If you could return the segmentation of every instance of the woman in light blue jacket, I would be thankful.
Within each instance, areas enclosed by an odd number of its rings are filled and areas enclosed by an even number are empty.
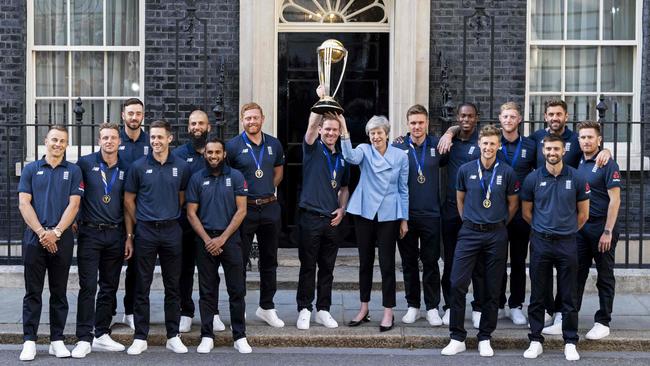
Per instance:
[[[368,303],[370,299],[375,252],[375,243],[379,250],[379,261],[382,280],[382,300],[384,312],[380,327],[381,332],[392,329],[394,321],[393,308],[396,304],[395,258],[396,240],[404,236],[408,230],[407,224],[409,208],[408,185],[408,158],[404,151],[388,144],[388,136],[390,129],[389,121],[384,116],[374,116],[367,123],[365,129],[372,144],[360,144],[353,150],[349,133],[343,116],[338,116],[341,127],[341,141],[343,156],[347,162],[360,166],[361,172],[360,180],[348,204],[347,212],[355,215],[355,230],[360,259],[359,275],[360,297],[361,305],[359,313],[349,322],[348,326],[357,326],[369,320]]]

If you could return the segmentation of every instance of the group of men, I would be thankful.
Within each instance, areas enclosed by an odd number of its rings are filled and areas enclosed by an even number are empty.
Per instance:
[[[45,272],[49,274],[51,355],[83,358],[93,350],[123,351],[126,347],[110,338],[110,325],[116,313],[116,296],[123,260],[127,260],[123,322],[135,330],[134,339],[126,353],[136,355],[146,351],[149,328],[149,294],[157,258],[160,264],[165,292],[164,306],[167,348],[177,353],[188,352],[179,335],[190,330],[195,312],[192,293],[195,265],[199,275],[199,306],[202,340],[196,351],[207,354],[214,346],[214,331],[226,330],[218,310],[219,265],[223,266],[228,294],[234,346],[240,353],[252,352],[245,333],[246,266],[255,236],[259,247],[260,295],[256,316],[275,328],[284,326],[275,309],[277,254],[281,215],[275,192],[283,177],[284,152],[279,140],[263,132],[264,115],[261,106],[251,102],[241,107],[240,120],[244,131],[227,142],[211,136],[207,113],[197,110],[188,117],[189,142],[171,150],[172,136],[170,125],[161,119],[150,124],[148,134],[142,130],[144,104],[136,98],[125,101],[122,113],[123,128],[109,122],[99,127],[98,152],[80,158],[76,165],[64,160],[69,135],[64,127],[53,126],[45,139],[46,156],[24,167],[19,186],[19,208],[27,226],[23,242],[26,292],[23,303],[24,343],[20,360],[34,360]],[[479,330],[479,351],[482,356],[494,355],[488,341],[505,302],[506,262],[510,242],[510,316],[517,325],[528,323],[522,311],[526,281],[525,266],[529,237],[531,241],[530,274],[532,286],[529,314],[531,344],[524,357],[536,357],[542,353],[544,311],[561,313],[566,358],[577,359],[577,311],[592,260],[596,260],[601,308],[588,338],[596,339],[608,335],[614,294],[613,255],[618,233],[615,225],[620,199],[620,173],[607,151],[599,155],[601,141],[598,123],[582,122],[578,135],[567,128],[568,112],[563,101],[548,101],[545,116],[548,127],[527,138],[519,135],[521,113],[515,103],[505,103],[500,114],[501,129],[491,126],[477,130],[478,109],[468,102],[458,108],[458,125],[439,138],[429,134],[428,111],[421,105],[412,106],[406,115],[409,134],[394,143],[409,155],[409,232],[399,243],[408,308],[402,322],[413,323],[420,317],[422,287],[427,321],[433,326],[449,324],[452,341],[441,353],[449,355],[464,351],[466,334],[464,327],[465,295],[471,278],[474,287],[473,322]],[[341,132],[336,116],[311,114],[303,142],[303,185],[299,206],[299,256],[301,264],[296,299],[298,329],[309,329],[315,298],[315,321],[329,328],[339,327],[330,311],[333,274],[340,239],[338,230],[349,198],[349,170],[337,145]],[[80,287],[76,333],[79,341],[71,353],[62,342],[68,310],[66,288],[74,243],[76,231]],[[448,166],[444,203],[438,193],[442,166]],[[438,263],[442,233],[445,266],[441,282]],[[552,266],[558,269],[558,295],[553,302]],[[443,316],[438,312],[441,286],[445,303]],[[418,261],[424,266],[421,282]]]

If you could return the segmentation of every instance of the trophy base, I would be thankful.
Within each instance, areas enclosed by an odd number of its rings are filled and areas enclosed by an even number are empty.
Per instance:
[[[344,110],[334,99],[321,99],[316,103],[312,106],[311,111],[317,114],[325,115],[326,113],[343,114]]]

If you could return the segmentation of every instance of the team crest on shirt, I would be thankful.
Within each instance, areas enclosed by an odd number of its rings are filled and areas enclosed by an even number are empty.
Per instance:
[[[502,175],[497,175],[496,180],[496,185],[502,185]]]
[[[231,179],[229,176],[227,179],[226,177],[225,183],[227,187],[231,187],[232,185]]]
[[[521,154],[521,158],[526,158],[527,154],[527,150],[526,149],[522,149]]]
[[[149,146],[144,146],[144,155],[148,155],[149,151]]]
[[[572,187],[572,182],[571,180],[567,180],[565,183],[565,188],[566,190],[570,190]]]
[[[67,171],[63,172],[63,180],[69,180],[69,173],[70,172]]]
[[[599,166],[595,165],[594,166],[592,169],[592,173],[596,173],[598,169],[598,167]]]
[[[151,169],[147,169],[145,172],[145,174],[152,174],[153,170]]]
[[[570,151],[571,147],[571,142],[566,142],[565,145],[565,149],[568,153]]]
[[[125,146],[119,146],[118,150],[122,151],[125,150]]]
[[[174,167],[172,169],[172,175],[173,177],[177,177],[178,175],[178,168]]]
[[[344,160],[340,160],[342,168],[343,167],[345,166],[345,161]]]
[[[271,155],[269,156],[273,155],[273,151],[271,146],[267,146],[268,155]]]
[[[124,180],[124,173],[126,173],[122,170],[120,170],[119,173],[119,180]]]
[[[186,162],[190,163],[193,162],[193,157],[188,157],[186,160]]]
[[[435,148],[430,148],[430,155],[431,157],[435,157],[436,155]]]
[[[99,167],[95,166],[96,167],[93,167],[92,171],[96,171],[95,172],[99,171]]]
[[[475,150],[475,146],[471,146],[468,152],[468,155],[472,155],[473,154]]]

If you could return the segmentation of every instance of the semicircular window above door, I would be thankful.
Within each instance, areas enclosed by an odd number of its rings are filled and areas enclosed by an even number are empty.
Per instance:
[[[388,14],[386,1],[382,0],[284,0],[281,6],[279,14],[279,23],[388,23]]]

